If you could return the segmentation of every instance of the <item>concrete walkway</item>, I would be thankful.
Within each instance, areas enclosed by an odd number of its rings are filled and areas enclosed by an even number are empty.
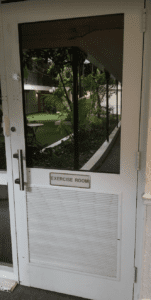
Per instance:
[[[94,172],[109,173],[120,174],[120,135],[120,131],[111,150],[110,151],[102,164],[94,170]]]

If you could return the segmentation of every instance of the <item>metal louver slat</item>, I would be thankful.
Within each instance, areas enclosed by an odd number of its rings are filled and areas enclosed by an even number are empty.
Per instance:
[[[118,195],[81,192],[77,191],[62,190],[33,187],[28,189],[27,196],[28,226],[30,262],[38,264],[46,263],[51,266],[54,266],[91,274],[116,278],[117,277],[118,255],[118,225],[118,207],[119,203]]]

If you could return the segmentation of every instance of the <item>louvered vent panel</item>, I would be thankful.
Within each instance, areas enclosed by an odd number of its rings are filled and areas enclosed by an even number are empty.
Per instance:
[[[118,195],[91,193],[80,191],[74,191],[32,187],[28,189],[27,196],[28,225],[29,235],[29,242],[30,262],[42,263],[74,270],[75,271],[99,275],[113,277],[117,277],[117,239],[118,217]]]

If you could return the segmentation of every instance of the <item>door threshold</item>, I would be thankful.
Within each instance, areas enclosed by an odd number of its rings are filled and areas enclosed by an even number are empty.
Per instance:
[[[3,266],[5,266],[13,268],[13,264],[11,263],[0,262],[0,267]]]
[[[8,264],[9,266],[4,265],[0,264],[0,278],[3,278],[11,280],[15,280],[17,279],[14,273],[13,265],[9,264]]]
[[[18,283],[17,281],[3,278],[0,278],[0,290],[3,291],[12,292]]]

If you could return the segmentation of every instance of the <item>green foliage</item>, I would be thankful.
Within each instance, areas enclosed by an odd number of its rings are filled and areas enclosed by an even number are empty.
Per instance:
[[[64,91],[62,88],[58,88],[53,94],[42,94],[42,96],[41,96],[44,100],[44,102],[46,109],[50,110],[54,107],[56,107],[57,111],[58,111],[62,113],[68,113],[70,110],[68,103],[67,103]],[[72,103],[71,104],[72,106]]]
[[[106,80],[105,71],[104,73],[100,73],[99,69],[97,67],[96,74],[90,74],[86,77],[84,77],[84,79],[82,75],[82,79],[84,89],[84,93],[86,96],[87,92],[90,92],[91,106],[91,113],[98,116],[100,119],[100,115],[103,114],[101,106],[101,103],[106,95]],[[111,78],[110,77],[109,84],[110,89],[115,85],[115,81]],[[109,99],[114,92],[109,91]]]
[[[51,73],[52,69],[55,77],[63,70],[65,66],[72,67],[71,57],[72,55],[72,47],[60,47],[62,48],[33,49],[24,50],[23,53],[23,57],[22,61],[23,65],[23,68],[27,67],[28,71],[33,69],[33,65],[37,65],[37,67],[41,65],[43,65],[43,63],[49,63],[49,66],[47,70],[47,74]],[[80,64],[84,61],[87,56],[84,52],[79,49],[78,50],[78,63]],[[52,63],[50,63],[50,60],[54,62],[52,67]]]
[[[28,100],[31,106],[33,107],[37,106],[37,101],[36,94],[34,90],[30,90],[27,96],[27,98],[30,100]]]
[[[89,98],[90,99],[84,98],[83,98],[79,100],[79,104],[78,108],[79,114],[79,128],[84,129],[89,126],[88,115],[90,114],[91,108],[91,99]]]
[[[47,64],[46,73],[52,78],[56,81],[57,89],[53,94],[47,94],[42,95],[46,109],[50,112],[54,106],[56,110],[60,112],[60,117],[65,114],[67,115],[66,120],[71,122],[71,128],[69,125],[65,125],[65,121],[61,121],[60,126],[57,128],[62,132],[66,130],[67,134],[73,130],[73,104],[69,97],[69,92],[73,92],[73,81],[72,60],[71,62],[72,54],[72,48],[63,48],[43,49],[29,50],[25,50],[23,54],[23,58],[24,76],[26,79],[28,76],[28,70],[32,70],[33,66],[39,66],[45,63]],[[95,74],[90,74],[86,77],[81,76],[81,82],[84,89],[84,95],[87,95],[87,92],[90,92],[90,98],[88,99],[84,98],[79,100],[79,105],[78,109],[79,113],[79,128],[85,129],[93,123],[102,123],[99,119],[103,113],[101,106],[101,102],[103,101],[106,94],[106,80],[105,73],[101,73],[98,68]],[[85,53],[79,50],[78,51],[78,64],[81,63],[82,64],[86,57]],[[116,83],[110,78],[109,84],[113,86]],[[90,114],[95,116],[93,118],[89,118]],[[66,90],[66,87],[69,87],[69,91]],[[109,97],[111,96],[111,92],[109,92]]]
[[[83,83],[85,95],[88,91],[95,93],[93,94],[98,94],[98,92],[103,95],[105,95],[106,91],[106,82],[105,71],[104,73],[100,73],[99,69],[97,68],[96,74],[90,74],[86,77],[81,76],[82,83]],[[110,77],[109,85],[115,85],[115,81],[111,78]]]
[[[55,108],[59,111],[63,110],[63,105],[61,101],[61,98],[57,97],[57,95],[53,94],[43,94],[40,96],[44,99],[44,103],[46,110],[51,111],[53,107],[57,107]]]
[[[92,74],[90,74],[86,77],[80,76],[82,77],[83,87],[84,85],[84,90],[85,92],[89,91],[94,92],[98,89],[96,88],[101,88],[101,84],[102,85],[106,84],[105,73],[100,74],[100,72],[98,68],[97,71],[95,75],[91,73]]]
[[[94,116],[89,116],[89,120],[92,125],[94,124],[97,125],[101,125],[103,122],[103,120],[98,118],[99,117],[92,115]]]
[[[71,124],[71,127],[70,125],[66,125],[65,121],[67,120],[63,121],[65,120],[61,120],[60,125],[58,125],[57,132],[65,136],[67,136],[73,133],[73,129]]]
[[[29,74],[28,71],[27,64],[24,69],[24,78],[27,79]]]

